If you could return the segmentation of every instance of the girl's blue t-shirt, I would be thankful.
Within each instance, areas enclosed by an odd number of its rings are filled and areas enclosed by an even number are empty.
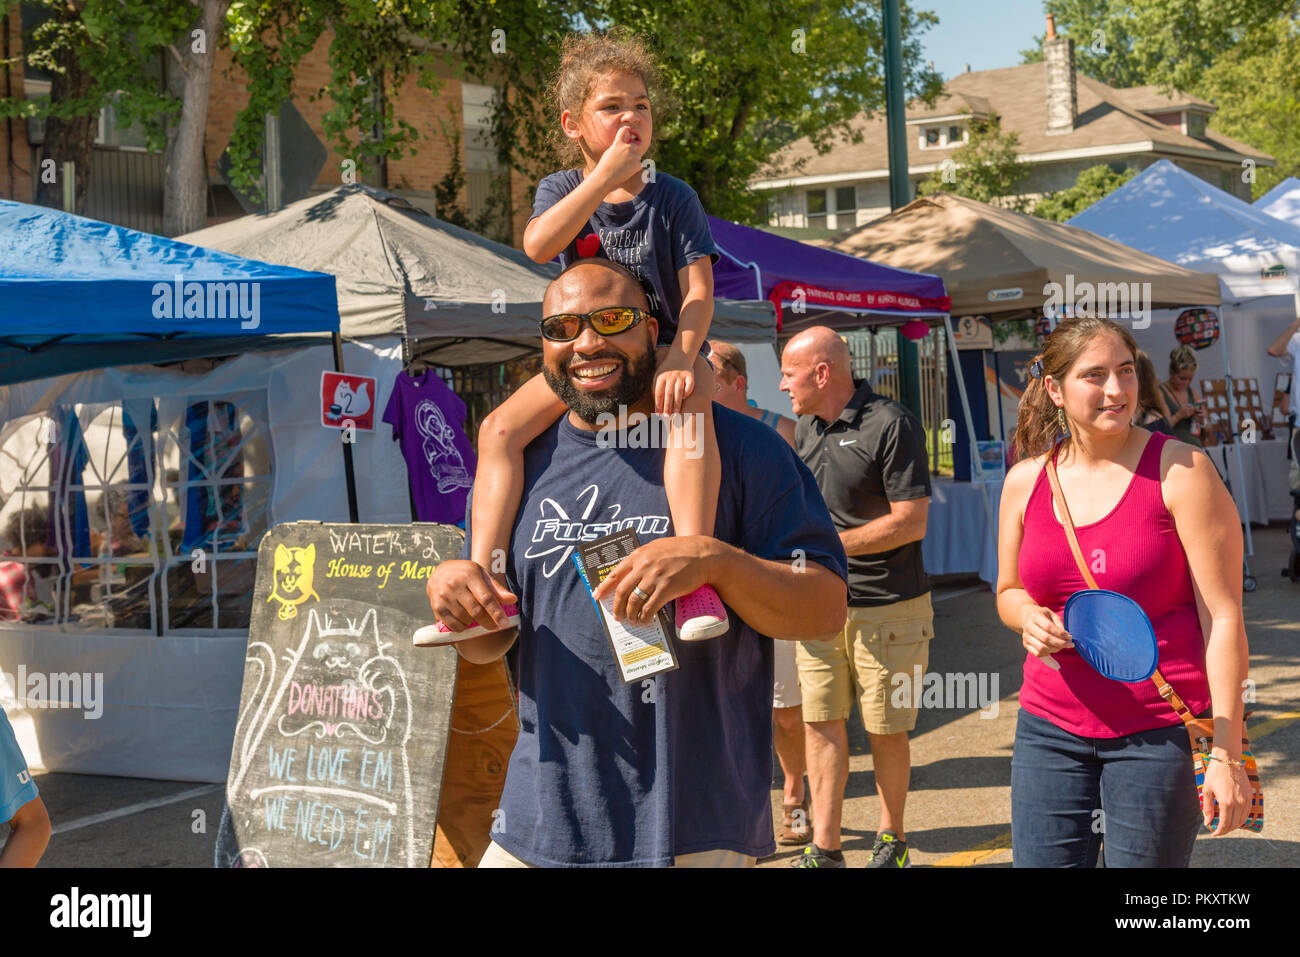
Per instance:
[[[576,429],[566,416],[526,448],[523,497],[507,562],[507,581],[520,600],[517,676],[519,728],[491,838],[510,853],[536,866],[668,866],[677,855],[723,849],[759,858],[774,852],[771,812],[773,643],[729,611],[731,629],[719,638],[674,644],[680,668],[627,686],[572,557],[578,545],[623,528],[634,528],[642,544],[672,533],[663,479],[663,450],[603,446],[595,433]],[[781,437],[760,422],[713,405],[722,471],[715,537],[764,560],[814,563],[846,575],[845,553],[814,478]]]
[[[602,202],[578,236],[556,259],[565,268],[579,259],[601,256],[630,269],[641,281],[659,325],[658,345],[670,345],[676,334],[683,298],[677,270],[705,256],[717,257],[707,218],[696,192],[682,180],[658,171],[630,202],[614,204]],[[538,217],[579,186],[584,174],[577,169],[559,171],[544,178],[537,187],[532,219]]]
[[[38,796],[38,789],[30,773],[5,712],[0,708],[0,822],[10,822],[21,808]]]

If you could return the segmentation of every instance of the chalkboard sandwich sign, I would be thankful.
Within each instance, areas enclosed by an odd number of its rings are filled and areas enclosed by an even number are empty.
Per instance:
[[[430,524],[378,525],[299,522],[272,527],[260,544],[241,702],[213,864],[220,867],[313,866],[424,867],[430,866],[457,673],[455,648],[412,647],[410,634],[432,619],[425,586],[437,563],[460,556],[462,533],[454,527]]]

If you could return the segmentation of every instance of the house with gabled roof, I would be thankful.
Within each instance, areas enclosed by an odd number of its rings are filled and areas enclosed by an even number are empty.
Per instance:
[[[1050,15],[1043,61],[1009,68],[966,72],[948,81],[932,106],[916,100],[906,107],[909,175],[914,196],[917,184],[936,171],[953,170],[952,153],[970,138],[972,125],[997,117],[1003,130],[1018,134],[1020,160],[1028,166],[1018,196],[1031,201],[1074,184],[1080,172],[1098,164],[1141,170],[1164,158],[1248,202],[1255,167],[1276,165],[1273,157],[1212,128],[1216,105],[1178,90],[1167,94],[1155,85],[1118,89],[1075,71],[1072,39],[1057,35]],[[843,135],[826,154],[818,154],[807,137],[779,150],[750,182],[751,188],[769,194],[767,223],[805,238],[832,235],[871,221],[890,212],[888,148],[884,113],[858,117],[851,125],[861,142]]]

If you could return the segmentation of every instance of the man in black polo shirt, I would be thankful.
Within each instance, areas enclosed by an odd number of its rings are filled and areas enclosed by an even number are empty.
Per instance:
[[[851,378],[849,349],[840,337],[827,327],[813,327],[792,338],[783,352],[781,389],[789,394],[798,419],[795,450],[811,470],[821,490],[849,558],[849,616],[843,631],[824,640],[800,642],[798,654],[815,843],[793,865],[805,867],[842,867],[840,820],[848,769],[847,718],[856,694],[870,742],[883,816],[869,867],[909,867],[903,816],[910,775],[908,733],[915,727],[916,707],[896,708],[890,679],[899,672],[911,678],[915,667],[926,669],[934,616],[921,554],[931,490],[924,432],[920,422],[904,407]]]

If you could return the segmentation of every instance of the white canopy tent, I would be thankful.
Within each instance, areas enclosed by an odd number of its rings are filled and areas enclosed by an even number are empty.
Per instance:
[[[1220,349],[1201,351],[1198,378],[1234,377],[1258,380],[1262,396],[1270,396],[1278,362],[1267,354],[1267,346],[1288,326],[1300,307],[1300,228],[1275,218],[1163,159],[1068,222],[1186,267],[1219,274],[1222,291]],[[1163,358],[1177,343],[1172,330],[1177,311],[1155,313],[1150,328],[1133,330],[1138,342],[1152,357],[1159,373],[1165,371]],[[1248,500],[1244,495],[1237,501],[1244,511],[1247,554],[1253,554]],[[1236,449],[1238,473],[1244,475],[1239,444]],[[1234,405],[1231,412],[1234,433],[1240,429]]]
[[[1300,294],[1300,226],[1285,223],[1218,188],[1163,159],[1068,222],[1187,268],[1219,274],[1223,294],[1221,339],[1226,350],[1201,350],[1198,378],[1219,378],[1230,370],[1235,377],[1259,379],[1262,389],[1270,393],[1274,374],[1282,368],[1267,353],[1267,347],[1295,317]],[[1179,311],[1166,310],[1155,313],[1150,328],[1133,330],[1136,337],[1163,375],[1165,358],[1174,346],[1173,323]]]
[[[1257,209],[1300,228],[1300,179],[1289,177],[1279,183],[1252,204]]]

